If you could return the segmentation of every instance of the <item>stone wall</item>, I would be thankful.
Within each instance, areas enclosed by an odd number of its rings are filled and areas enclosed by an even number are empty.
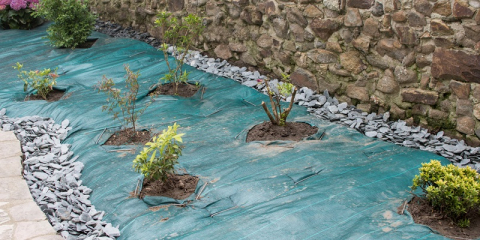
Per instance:
[[[362,110],[379,112],[390,111],[392,115],[420,125],[446,129],[450,135],[465,139],[472,144],[479,144],[480,128],[480,0],[288,0],[93,0],[92,8],[104,20],[109,20],[147,32],[161,39],[161,31],[153,26],[156,13],[163,10],[174,12],[176,16],[183,16],[188,13],[196,13],[202,17],[207,29],[196,46],[212,56],[227,59],[231,62],[244,63],[278,76],[283,72],[290,74],[294,83],[321,91],[327,89],[340,100],[357,105]]]

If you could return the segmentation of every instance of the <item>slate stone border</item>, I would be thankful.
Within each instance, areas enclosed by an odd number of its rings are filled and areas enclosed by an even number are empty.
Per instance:
[[[357,130],[369,137],[376,138],[404,146],[432,152],[440,155],[448,159],[457,166],[469,166],[480,172],[480,147],[470,147],[462,140],[454,139],[444,135],[443,131],[433,134],[429,133],[426,128],[407,126],[404,120],[389,121],[390,112],[380,115],[373,113],[369,114],[345,103],[340,103],[335,97],[331,97],[327,90],[322,94],[315,94],[313,90],[304,87],[299,90],[294,103],[307,107],[309,112],[317,117],[344,125]],[[233,66],[225,60],[210,58],[197,51],[190,51],[186,58],[185,63],[200,70],[233,79],[247,86],[255,88],[261,92],[266,93],[265,85],[256,80],[266,78],[257,71],[251,72],[245,67]],[[147,33],[140,33],[129,27],[125,28],[118,24],[106,21],[96,20],[96,31],[107,34],[112,37],[121,37],[141,40],[156,48],[162,43]],[[270,81],[271,89],[276,89],[277,85],[282,83],[275,79]],[[174,48],[170,47],[169,52],[174,55]]]
[[[78,156],[74,157],[69,144],[62,144],[61,141],[65,139],[68,133],[72,128],[68,126],[70,121],[64,120],[60,125],[55,123],[52,119],[35,116],[30,116],[19,118],[10,118],[5,115],[7,109],[3,108],[0,112],[0,126],[3,131],[14,131],[21,144],[22,152],[24,153],[23,174],[33,198],[40,208],[46,215],[53,228],[66,239],[105,240],[116,239],[120,234],[119,229],[102,220],[105,213],[101,211],[97,211],[89,199],[92,190],[82,184],[80,179],[84,164],[77,161]]]

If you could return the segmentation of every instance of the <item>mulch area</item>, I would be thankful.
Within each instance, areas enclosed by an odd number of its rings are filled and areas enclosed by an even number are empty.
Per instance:
[[[151,138],[150,133],[148,130],[137,131],[134,133],[132,128],[127,128],[129,129],[123,129],[114,133],[104,144],[105,145],[114,145],[118,146],[121,145],[138,144],[142,144],[142,145],[150,141]]]
[[[99,38],[95,38],[93,39],[87,39],[87,41],[78,45],[76,48],[90,48],[95,44],[98,39]]]
[[[180,83],[178,86],[177,90],[175,92],[175,84],[173,83],[167,83],[165,84],[160,85],[154,90],[153,90],[151,94],[156,95],[174,95],[184,97],[190,97],[194,96],[196,92],[200,89],[200,87],[196,85],[187,83]]]
[[[47,96],[47,100],[48,102],[52,102],[57,101],[61,99],[65,93],[65,91],[56,89],[53,89]],[[41,100],[46,100],[41,97],[42,96],[36,95],[29,95],[25,97],[24,101]]]
[[[145,179],[143,183],[143,187],[140,193],[139,197],[143,198],[146,196],[162,196],[181,200],[186,198],[195,192],[196,188],[199,178],[194,176],[188,175],[170,175],[165,183],[160,180],[149,182]]]
[[[476,239],[480,237],[480,212],[472,213],[470,216],[470,227],[466,228],[462,228],[456,225],[453,220],[449,218],[444,216],[440,211],[433,208],[426,199],[415,196],[408,204],[408,212],[412,215],[414,222],[420,224],[428,226],[433,229],[437,231],[442,235],[454,239]],[[403,205],[399,207],[399,214],[402,214],[403,209]]]
[[[265,122],[260,124],[256,125],[249,131],[247,135],[246,142],[257,141],[268,141],[279,140],[300,141],[306,137],[310,136],[318,132],[318,128],[307,123],[299,122],[287,122],[285,126],[274,125],[270,122]]]

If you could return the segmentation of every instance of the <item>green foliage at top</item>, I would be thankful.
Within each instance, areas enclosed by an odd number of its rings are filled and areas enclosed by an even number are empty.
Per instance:
[[[27,8],[16,10],[12,9],[10,6],[6,6],[4,10],[0,10],[0,20],[1,26],[5,29],[17,29],[26,30],[31,29],[43,23],[43,19],[39,17],[35,17],[31,14],[35,11],[31,8]]]
[[[182,136],[185,134],[178,134],[177,130],[179,126],[175,122],[173,126],[168,126],[168,129],[163,131],[159,136],[155,136],[151,142],[146,143],[146,147],[136,157],[133,162],[133,168],[138,172],[144,175],[145,178],[150,181],[155,180],[160,180],[164,182],[167,180],[169,175],[175,173],[174,166],[178,163],[178,159],[182,154],[182,146],[178,145],[182,142]]]
[[[159,49],[163,51],[169,72],[165,76],[160,79],[168,83],[175,83],[175,93],[180,83],[187,83],[189,72],[182,70],[182,66],[185,60],[186,55],[194,43],[202,33],[204,29],[201,18],[194,14],[190,14],[180,20],[172,15],[171,13],[164,12],[160,12],[157,16],[155,23],[156,26],[161,28],[162,30],[164,41],[176,47],[175,54],[175,66],[171,66],[168,60],[168,46],[165,42]]]
[[[291,95],[293,90],[294,90],[294,85],[290,83],[290,75],[289,75],[282,73],[282,78],[283,84],[279,84],[277,87],[281,96],[285,98]]]
[[[269,80],[265,79],[264,81],[266,85],[268,95],[270,100],[272,113],[268,109],[265,102],[262,102],[262,106],[273,125],[285,126],[287,118],[292,108],[294,100],[296,95],[297,89],[290,81],[290,76],[286,74],[282,74],[282,82],[277,85],[277,89],[272,90],[270,87]],[[291,94],[291,99],[288,107],[282,109],[281,101],[286,98],[290,96]]]
[[[135,73],[130,70],[129,65],[125,64],[124,68],[126,72],[125,79],[126,77],[126,85],[127,91],[123,92],[119,89],[115,88],[115,82],[111,79],[109,79],[104,75],[102,80],[96,88],[98,89],[98,92],[104,92],[107,96],[107,104],[102,107],[102,111],[108,111],[108,113],[113,115],[113,119],[118,119],[121,112],[122,116],[120,119],[124,128],[127,128],[131,123],[133,130],[132,134],[135,134],[136,130],[136,123],[140,115],[142,115],[149,105],[149,102],[142,108],[139,111],[136,104],[136,102],[139,89],[138,77],[141,75],[138,71]]]
[[[51,45],[56,47],[75,48],[80,44],[86,42],[88,36],[90,35],[94,28],[95,20],[95,16],[89,11],[88,4],[88,0],[40,0],[37,11],[32,14],[35,16],[42,16],[49,20],[54,21],[54,22],[47,30],[49,40]]]
[[[54,85],[56,85],[56,79],[58,76],[56,68],[53,73],[50,69],[46,69],[39,71],[40,70],[32,71],[22,71],[23,65],[17,62],[13,68],[19,71],[18,77],[24,81],[24,91],[26,92],[28,89],[30,87],[36,90],[36,94],[46,100],[48,95],[52,90]]]
[[[443,167],[438,160],[433,160],[429,163],[423,163],[420,169],[420,174],[415,176],[413,180],[412,190],[416,190],[419,186],[426,195],[427,200],[437,209],[438,209],[448,216],[455,220],[460,227],[467,227],[469,224],[469,220],[466,216],[471,211],[479,211],[480,207],[480,185],[479,174],[474,170],[469,167],[464,168],[460,168],[451,164]]]

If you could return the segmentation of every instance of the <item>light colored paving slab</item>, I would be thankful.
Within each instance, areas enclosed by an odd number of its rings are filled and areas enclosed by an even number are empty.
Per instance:
[[[17,222],[16,224],[16,228],[14,234],[14,239],[17,240],[27,240],[36,237],[46,235],[55,235],[56,233],[48,221],[29,221],[27,222]]]
[[[9,222],[11,220],[10,217],[7,212],[2,209],[0,209],[0,224],[3,224]]]
[[[17,200],[33,200],[27,185],[25,181],[22,177],[18,176],[14,177],[0,177],[0,201]],[[0,157],[0,161],[2,161],[1,159]]]
[[[17,139],[14,133],[12,132],[8,132],[0,131],[0,142],[18,142],[18,144],[20,144],[17,140]]]
[[[0,144],[1,148],[0,149],[0,159],[2,159],[12,157],[17,157],[22,156],[22,154],[19,141],[18,140],[14,140],[17,142],[11,141],[1,141]]]
[[[64,238],[59,235],[45,235],[47,236],[42,236],[33,238],[30,240],[64,240]]]
[[[9,240],[13,239],[13,235],[14,225],[0,225],[0,240]]]
[[[33,202],[28,202],[17,205],[11,207],[9,213],[12,217],[14,221],[18,222],[23,221],[40,221],[47,220],[46,216],[40,209],[36,203],[32,201]]]
[[[58,240],[63,239],[53,228],[47,220],[45,215],[34,201],[31,195],[27,185],[21,174],[21,147],[13,132],[4,132],[0,131],[0,228],[0,240]]]
[[[5,177],[12,177],[17,176],[21,174],[22,168],[21,161],[21,157],[17,156],[13,157],[11,157],[2,159],[1,161],[2,165],[0,169],[0,176]],[[1,141],[0,144],[1,146]]]

